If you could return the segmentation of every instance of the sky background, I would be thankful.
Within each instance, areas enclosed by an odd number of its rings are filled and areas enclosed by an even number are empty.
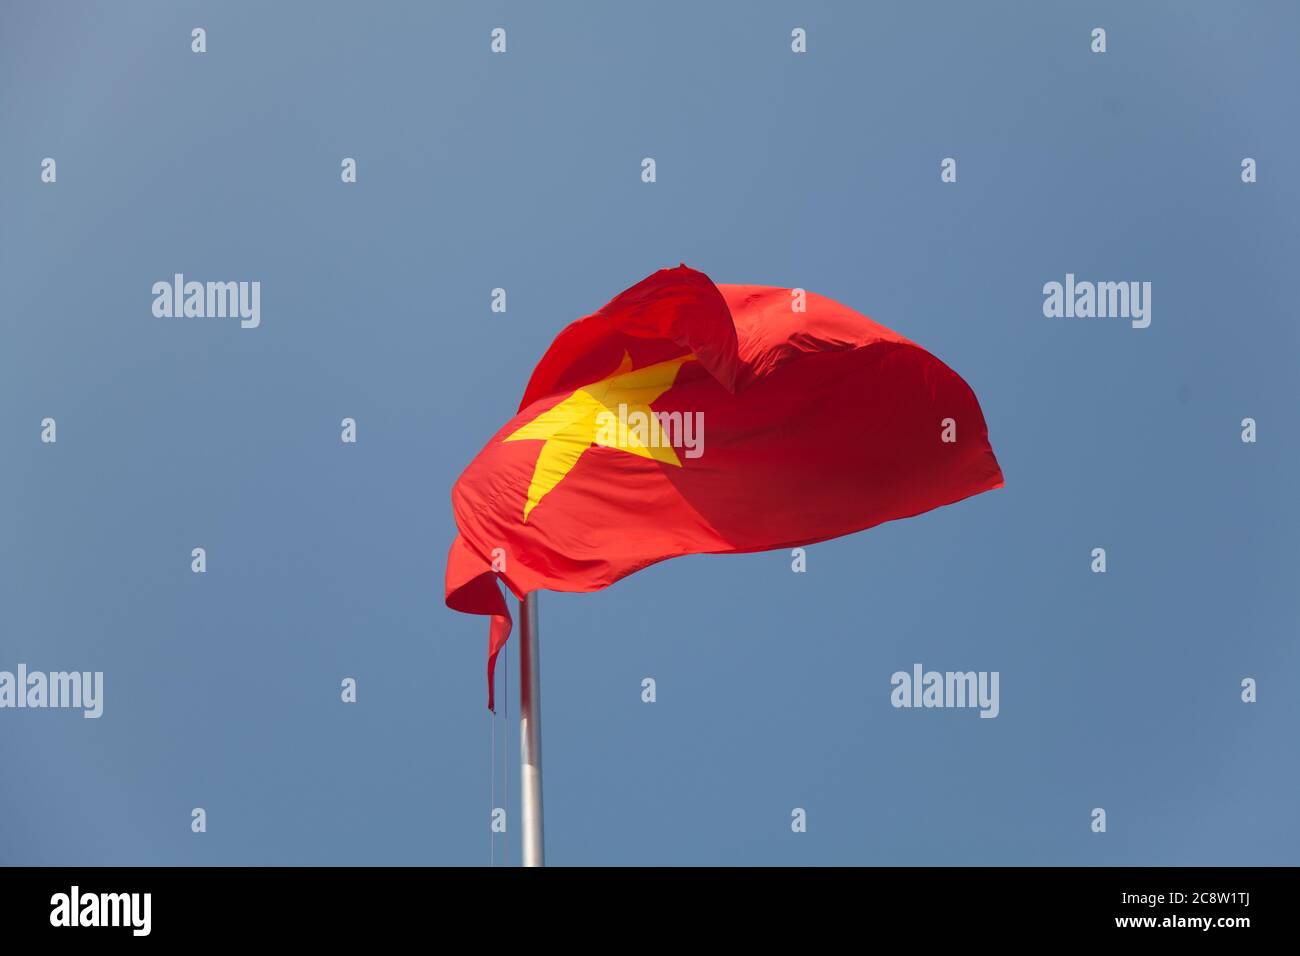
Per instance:
[[[807,573],[792,574],[789,552],[673,559],[592,595],[541,595],[546,847],[549,864],[1295,864],[1300,862],[1297,612],[1297,184],[1300,12],[1293,3],[1121,3],[35,3],[0,6],[0,669],[104,671],[104,717],[57,710],[0,710],[0,864],[488,864],[491,853],[485,621],[442,606],[452,482],[515,407],[532,368],[559,329],[658,268],[684,262],[721,282],[800,286],[833,297],[929,348],[978,394],[1007,486],[931,513],[809,548]],[[928,669],[1000,671],[1001,714],[891,708],[889,676],[918,662]],[[1152,324],[1043,318],[1042,285],[1065,277],[1152,282]],[[262,323],[153,317],[151,284],[179,272],[194,280],[260,280]],[[509,739],[510,862],[518,862],[517,656],[511,643],[510,725],[497,718],[498,789]],[[358,444],[340,443],[342,417],[358,420]],[[340,183],[342,157],[358,159],[358,183]],[[488,51],[495,26],[508,29],[508,53]],[[1092,548],[1107,548],[1108,573],[1090,573]],[[357,679],[358,703],[340,703],[340,680]],[[1108,30],[1108,53],[1089,52],[1094,26]],[[39,442],[44,417],[58,420],[58,444]],[[958,183],[940,183],[939,163],[958,159]],[[1258,420],[1258,444],[1239,440],[1244,416]],[[1240,182],[1245,156],[1259,161],[1259,183]],[[1239,700],[1245,676],[1259,681],[1258,704]],[[189,51],[194,26],[207,28],[207,54]],[[39,182],[45,156],[57,159],[58,184]],[[793,27],[808,30],[808,53],[790,52]],[[508,313],[488,310],[496,286],[508,289]],[[208,832],[191,833],[191,808],[207,809]],[[1091,808],[1107,809],[1108,832],[1091,833]],[[202,546],[209,571],[190,573],[190,549]],[[657,183],[640,182],[644,156],[657,159]],[[807,810],[807,833],[791,832],[792,808]],[[645,676],[657,679],[657,703],[640,701]]]

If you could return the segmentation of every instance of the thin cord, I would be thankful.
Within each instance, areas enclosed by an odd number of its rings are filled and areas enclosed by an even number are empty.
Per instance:
[[[508,642],[504,649],[504,692],[503,725],[505,734],[503,742],[504,796],[504,807],[507,824],[507,834],[503,844],[503,866],[508,866],[508,851],[510,840],[509,829],[509,739],[510,735],[509,714],[509,700],[510,696],[508,663],[509,657],[509,647]]]
[[[489,815],[490,867],[495,867],[495,835],[492,826],[492,817],[494,809],[495,795],[495,743],[496,719],[495,714],[489,711],[490,733],[490,778]]]

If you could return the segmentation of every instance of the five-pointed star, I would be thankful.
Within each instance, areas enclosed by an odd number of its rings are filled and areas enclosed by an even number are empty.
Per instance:
[[[524,522],[540,500],[560,483],[589,447],[600,445],[681,467],[675,451],[665,439],[650,404],[672,386],[682,364],[695,358],[688,355],[633,370],[630,356],[626,352],[619,368],[609,377],[576,390],[570,396],[507,436],[504,441],[539,439],[545,441],[538,456],[523,513]],[[647,421],[649,442],[643,442],[634,429],[617,427],[620,406],[625,406],[625,423],[637,412],[644,413]]]

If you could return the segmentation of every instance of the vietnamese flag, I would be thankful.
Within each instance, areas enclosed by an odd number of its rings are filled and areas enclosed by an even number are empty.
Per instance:
[[[685,265],[657,272],[561,332],[533,371],[516,415],[494,435],[457,481],[451,494],[459,532],[448,557],[445,604],[455,610],[492,616],[488,667],[490,708],[495,658],[510,633],[511,620],[497,577],[519,598],[535,590],[592,592],[665,558],[694,553],[733,553],[802,546],[921,513],[1003,485],[976,395],[959,376],[923,348],[831,299],[798,290],[748,285],[718,285]]]

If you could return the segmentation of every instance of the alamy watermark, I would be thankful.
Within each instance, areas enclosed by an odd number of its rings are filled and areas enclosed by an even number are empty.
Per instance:
[[[1151,282],[1076,281],[1074,273],[1066,273],[1065,282],[1048,281],[1043,287],[1044,302],[1042,309],[1045,318],[1129,318],[1133,328],[1148,328],[1151,323]]]
[[[257,328],[260,324],[260,281],[246,281],[210,282],[186,281],[183,274],[177,272],[170,283],[164,280],[155,282],[152,287],[154,298],[152,310],[156,318],[239,318],[241,328]]]
[[[924,671],[921,663],[915,663],[911,672],[897,671],[891,677],[891,705],[896,708],[980,708],[980,718],[996,718],[1000,712],[999,693],[1000,673],[983,671],[952,672]]]
[[[134,936],[148,936],[151,931],[151,893],[82,893],[78,885],[72,885],[69,893],[56,893],[51,898],[50,924],[54,927],[130,927]]]
[[[84,718],[99,718],[103,711],[103,672],[29,672],[25,663],[19,663],[16,672],[0,671],[0,708],[28,708],[32,709],[53,708],[82,709]]]
[[[704,453],[704,412],[698,412],[629,410],[628,404],[619,403],[616,414],[608,410],[599,411],[596,420],[596,443],[607,447],[624,448],[634,447],[651,448],[669,447],[682,450],[687,459],[697,459]]]

